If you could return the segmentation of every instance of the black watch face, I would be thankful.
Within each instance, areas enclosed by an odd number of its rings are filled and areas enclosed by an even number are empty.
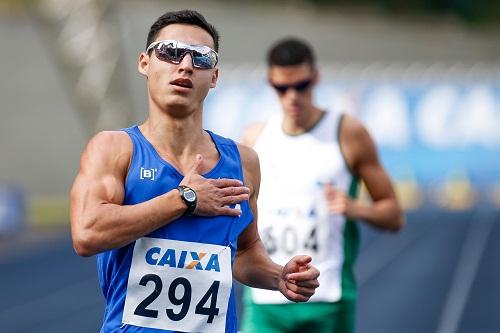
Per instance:
[[[187,189],[189,190],[184,191],[184,198],[189,202],[194,202],[196,199],[196,195],[194,191]]]

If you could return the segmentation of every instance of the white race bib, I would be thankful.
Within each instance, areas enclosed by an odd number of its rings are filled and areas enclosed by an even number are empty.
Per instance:
[[[231,253],[230,248],[217,245],[144,237],[136,241],[129,275],[125,305],[123,316],[123,323],[142,327],[189,332],[225,332],[227,310],[232,284]]]
[[[329,249],[327,245],[329,241],[328,233],[330,218],[325,204],[321,201],[315,202],[311,199],[305,198],[299,198],[294,202],[291,197],[288,202],[282,203],[274,201],[270,204],[263,204],[261,209],[259,209],[259,233],[268,253],[275,262],[282,265],[286,264],[290,258],[297,254],[304,254],[312,256],[317,261],[327,257]]]
[[[340,287],[341,271],[340,271],[343,259],[343,240],[344,220],[341,215],[331,216],[328,211],[323,201],[296,195],[294,199],[283,195],[283,200],[266,201],[259,211],[259,233],[268,253],[274,262],[284,265],[295,255],[300,254],[310,255],[313,259],[313,263],[321,272],[319,279],[321,287],[316,290],[315,295],[311,296],[311,301],[324,302],[333,302],[338,301],[341,291]],[[278,292],[261,289],[252,289],[252,298],[255,303],[264,304],[280,304],[291,302]]]

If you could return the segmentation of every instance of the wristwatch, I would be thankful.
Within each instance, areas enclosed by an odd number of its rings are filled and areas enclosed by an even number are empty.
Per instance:
[[[186,203],[187,207],[186,212],[185,210],[184,215],[189,216],[193,215],[194,212],[197,204],[197,196],[195,191],[189,187],[184,185],[179,185],[177,188],[183,201]]]

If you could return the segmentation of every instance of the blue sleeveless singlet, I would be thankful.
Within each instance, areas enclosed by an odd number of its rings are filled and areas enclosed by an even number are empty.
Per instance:
[[[152,145],[142,134],[137,125],[123,130],[130,136],[133,143],[133,153],[125,183],[125,197],[123,205],[134,205],[151,199],[174,189],[178,186],[183,177],[173,166],[161,158]],[[126,246],[101,253],[97,255],[98,272],[99,282],[106,301],[105,312],[101,333],[128,332],[154,333],[176,331],[132,325],[123,323],[125,301],[135,242]],[[212,244],[230,248],[230,264],[232,268],[236,252],[238,235],[253,221],[253,216],[247,200],[239,204],[243,215],[239,217],[220,216],[212,217],[202,217],[198,216],[182,217],[155,231],[145,237],[156,239]],[[231,178],[243,181],[243,172],[241,158],[236,144],[231,140],[207,131],[210,135],[218,150],[220,158],[215,167],[203,176],[207,178]],[[237,326],[236,307],[233,288],[231,288],[227,308],[225,327],[225,332],[237,332]],[[200,306],[210,306],[210,299],[206,298],[206,303]],[[159,309],[159,316],[165,315],[165,310]],[[167,285],[162,293],[167,294]],[[149,310],[150,305],[144,308]]]

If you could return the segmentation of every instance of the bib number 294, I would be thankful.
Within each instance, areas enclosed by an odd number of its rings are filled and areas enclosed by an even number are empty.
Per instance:
[[[181,306],[177,313],[174,309],[168,308],[165,309],[166,315],[171,321],[181,321],[187,314],[191,305],[192,297],[192,286],[188,279],[181,277],[177,277],[169,285],[167,293],[169,302],[176,306]],[[159,309],[150,309],[147,307],[160,296],[163,288],[163,283],[161,277],[155,274],[147,274],[142,277],[139,284],[145,286],[151,281],[154,285],[154,289],[151,294],[142,300],[137,306],[134,312],[135,315],[152,318],[158,318],[159,314]],[[195,314],[203,315],[207,315],[207,323],[212,323],[214,319],[219,313],[219,308],[217,308],[217,299],[220,281],[214,281],[203,296],[198,302],[195,307]],[[179,289],[183,291],[180,294],[177,290]]]
[[[137,240],[135,244],[127,286],[126,296],[122,319],[122,323],[142,327],[174,331],[191,332],[224,332],[226,327],[228,308],[232,285],[231,252],[228,246],[144,237]]]

